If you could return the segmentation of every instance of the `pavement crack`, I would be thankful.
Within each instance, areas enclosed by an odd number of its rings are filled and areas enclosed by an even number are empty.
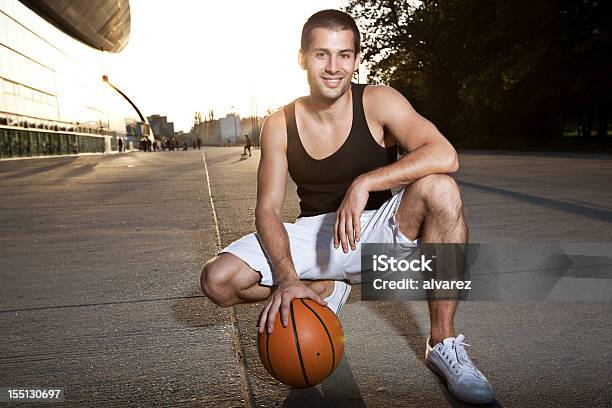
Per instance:
[[[192,298],[204,298],[204,295],[191,295],[189,296],[181,296],[165,297],[141,299],[120,301],[98,302],[76,304],[47,306],[25,308],[21,308],[0,310],[0,313],[10,313],[27,311],[46,310],[69,308],[90,307],[123,304],[134,304],[138,303],[162,301],[187,299]]]
[[[231,306],[230,308],[230,319],[232,331],[232,338],[235,352],[238,364],[241,381],[241,389],[243,394],[244,402],[246,408],[253,408],[253,391],[248,376],[248,371],[246,365],[246,360],[244,350],[240,339],[238,323],[235,307]],[[219,224],[214,202],[206,159],[204,151],[202,151],[202,156],[210,201],[214,219],[218,251],[222,250],[221,236],[219,228]]]

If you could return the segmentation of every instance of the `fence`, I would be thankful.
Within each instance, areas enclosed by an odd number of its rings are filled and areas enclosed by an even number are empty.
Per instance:
[[[43,129],[25,129],[17,127],[7,126],[0,126],[0,159],[15,157],[49,156],[58,155],[84,153],[105,152],[105,136],[73,132],[55,131]],[[113,140],[113,145],[116,145],[116,140]]]

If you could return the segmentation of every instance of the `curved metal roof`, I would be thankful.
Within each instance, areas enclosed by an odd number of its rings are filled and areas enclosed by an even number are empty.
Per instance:
[[[25,5],[47,21],[74,38],[96,49],[111,52],[120,52],[127,44],[129,39],[131,22],[129,0],[99,0],[94,2],[89,0],[19,0]]]

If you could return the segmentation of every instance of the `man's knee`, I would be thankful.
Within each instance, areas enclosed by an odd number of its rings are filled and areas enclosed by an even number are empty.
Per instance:
[[[415,181],[411,187],[414,193],[418,194],[423,201],[428,212],[453,218],[460,218],[463,206],[460,191],[458,186],[454,179],[447,175],[443,174],[432,174]]]
[[[230,262],[221,255],[210,260],[203,266],[200,278],[201,287],[205,295],[217,305],[223,307],[227,307],[233,304],[233,294],[232,281],[235,271]]]

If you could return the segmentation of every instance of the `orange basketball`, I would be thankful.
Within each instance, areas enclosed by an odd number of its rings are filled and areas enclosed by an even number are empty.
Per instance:
[[[309,299],[294,299],[290,306],[290,313],[287,328],[283,327],[280,321],[280,313],[277,315],[273,332],[269,334],[265,331],[259,334],[258,345],[260,359],[268,372],[280,381],[292,387],[298,388],[311,387],[321,382],[331,375],[338,366],[343,356],[344,344],[344,339],[342,327],[338,318],[328,307],[321,306],[317,303]]]

